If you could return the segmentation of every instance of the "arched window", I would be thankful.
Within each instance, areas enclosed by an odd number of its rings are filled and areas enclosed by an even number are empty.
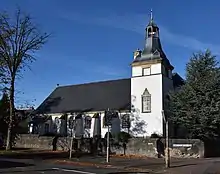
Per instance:
[[[85,119],[85,128],[87,129],[91,129],[91,124],[92,118],[90,116],[86,116]]]
[[[74,117],[75,116],[70,116],[69,121],[68,119],[69,123],[69,129],[73,129],[74,127],[75,122]]]
[[[150,26],[147,31],[148,35],[148,37],[150,37],[152,32],[152,28]]]
[[[151,95],[147,89],[148,88],[146,88],[142,96],[142,111],[143,113],[147,113],[151,112]]]

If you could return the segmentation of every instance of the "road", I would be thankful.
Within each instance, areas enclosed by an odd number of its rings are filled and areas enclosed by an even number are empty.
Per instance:
[[[39,161],[27,159],[12,159],[0,158],[0,174],[72,174],[70,173],[77,174],[103,174],[119,172],[117,169],[110,169],[93,167],[75,166],[59,165],[48,163],[43,163],[43,162],[39,160]]]
[[[171,160],[171,169],[167,170],[162,169],[164,164],[161,165],[161,160],[157,159],[147,159],[143,160],[139,159],[139,160],[132,159],[128,160],[124,159],[116,160],[114,166],[117,166],[121,169],[105,168],[98,167],[92,166],[84,166],[64,164],[57,164],[46,162],[40,158],[35,157],[30,159],[25,158],[19,159],[19,155],[18,157],[8,158],[0,157],[0,174],[72,174],[70,173],[77,174],[110,174],[123,172],[125,174],[125,168],[121,168],[118,166],[127,166],[137,168],[147,169],[151,169],[157,173],[156,170],[161,173],[178,174],[183,174],[187,173],[194,174],[214,174],[220,173],[220,158],[202,159],[187,159]]]

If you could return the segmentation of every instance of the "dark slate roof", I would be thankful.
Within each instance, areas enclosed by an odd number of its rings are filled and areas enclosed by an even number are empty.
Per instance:
[[[153,38],[148,38],[146,41],[145,47],[142,52],[141,56],[136,58],[133,62],[137,62],[149,60],[155,59],[159,59],[160,58],[164,60],[162,61],[168,61],[168,64],[170,64],[169,61],[166,56],[164,52],[163,51],[160,40],[158,37],[151,37]]]
[[[185,80],[177,73],[173,73],[172,77],[173,81],[174,88],[176,88],[180,87],[185,84]]]
[[[97,111],[101,111],[109,109],[122,110],[126,109],[130,109],[130,100],[131,82],[130,78],[128,79],[123,79],[107,81],[98,82],[83,84],[57,87],[45,100],[36,110],[36,114],[60,113],[69,112],[76,112]]]
[[[143,50],[141,56],[137,57],[136,58],[133,62],[133,63],[138,62],[140,62],[157,59],[162,59],[163,63],[167,65],[172,67],[169,60],[167,59],[166,55],[163,50],[162,47],[161,42],[159,36],[155,36],[151,37],[146,37],[145,40],[145,45]],[[159,33],[159,29],[156,24],[155,24],[153,20],[150,20],[148,26],[151,26],[156,27],[157,32]],[[146,35],[147,33],[148,27],[147,29],[146,27]]]

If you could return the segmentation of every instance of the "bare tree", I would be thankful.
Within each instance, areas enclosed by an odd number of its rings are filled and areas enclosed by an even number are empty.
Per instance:
[[[7,139],[6,146],[6,150],[11,149],[11,142],[10,144],[11,137],[11,133],[13,126],[13,121],[15,114],[14,98],[15,94],[15,83],[16,79],[22,75],[22,71],[26,68],[30,68],[30,64],[35,60],[34,53],[42,47],[46,42],[48,40],[49,34],[45,33],[41,33],[36,25],[32,21],[30,15],[25,14],[21,13],[20,9],[18,9],[15,14],[16,15],[11,17],[6,13],[0,15],[0,60],[2,80],[9,90],[10,110],[9,118]]]

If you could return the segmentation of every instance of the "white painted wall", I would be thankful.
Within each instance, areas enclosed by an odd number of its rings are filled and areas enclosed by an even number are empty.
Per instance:
[[[60,127],[60,129],[61,130],[57,131],[54,129],[55,119],[57,117],[59,118],[64,114],[60,113],[54,113],[49,115],[52,117],[52,120],[50,121],[45,122],[50,124],[49,125],[50,129],[49,127],[51,133],[65,133],[65,127]],[[119,133],[121,130],[121,124],[120,119],[114,119],[113,121],[113,125],[110,129],[111,133]],[[84,137],[93,137],[94,126],[94,122],[95,120],[96,119],[92,118],[91,127],[91,129],[85,129],[83,124],[83,126],[82,129],[84,133]],[[101,134],[103,139],[108,130],[106,129],[108,128],[103,126],[104,111],[102,112],[98,112],[100,113],[101,121]],[[67,131],[69,136],[71,134],[71,130],[69,128],[69,123],[67,120]],[[94,112],[92,113],[85,113],[86,116],[90,116],[93,117],[95,113]],[[42,126],[41,132],[43,135],[44,127],[44,123]],[[72,115],[70,114],[66,114],[68,115],[68,120]]]
[[[162,67],[160,63],[156,64],[151,65],[151,75],[147,76],[136,77],[132,75],[131,82],[131,88],[132,104],[134,107],[136,111],[135,111],[138,117],[139,116],[141,120],[145,121],[147,125],[146,124],[145,129],[146,133],[140,133],[136,136],[149,136],[153,133],[157,133],[162,134],[163,132],[163,120],[161,112],[163,108],[163,97],[162,90],[163,86],[162,75]],[[151,95],[151,112],[149,113],[142,113],[142,98],[141,98],[143,93],[146,87]],[[132,72],[136,75],[138,70],[140,73],[141,66],[137,67],[132,67]]]
[[[132,70],[132,76],[135,77],[143,75],[142,74],[142,68],[139,66],[135,66],[137,67],[133,67]]]

